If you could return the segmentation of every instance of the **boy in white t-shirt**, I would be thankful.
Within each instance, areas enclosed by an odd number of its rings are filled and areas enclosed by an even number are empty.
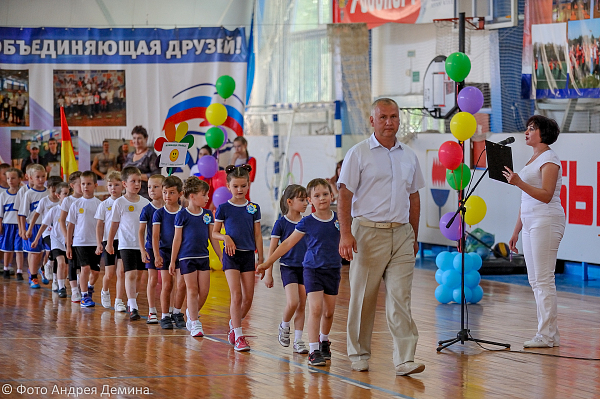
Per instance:
[[[32,220],[26,233],[26,236],[29,240],[33,235],[33,226],[37,224],[38,219],[43,221],[44,215],[52,208],[59,204],[59,199],[56,192],[56,186],[63,181],[57,176],[49,176],[47,183],[48,195],[40,200],[33,216]],[[43,274],[41,271],[42,283],[44,284],[48,284],[48,280],[53,280],[52,287],[54,292],[58,292],[58,287],[56,279],[56,266],[54,258],[51,254],[50,237],[51,228],[44,230],[42,237],[43,247],[46,253],[44,256],[44,267]]]
[[[77,171],[69,174],[69,185],[73,193],[60,204],[61,213],[59,217],[59,227],[64,238],[67,236],[67,223],[66,221],[70,207],[72,203],[83,196],[81,189],[81,181],[80,179],[82,172]],[[78,285],[78,276],[77,272],[79,268],[76,256],[78,254],[74,253],[72,255],[72,259],[68,259],[68,278],[71,289],[71,302],[79,302],[81,299],[81,294]],[[88,287],[88,292],[90,291]]]
[[[96,254],[96,221],[94,217],[97,209],[100,205],[101,201],[93,195],[97,184],[97,177],[95,173],[90,171],[84,171],[81,176],[81,185],[83,196],[74,202],[70,207],[67,218],[69,225],[67,229],[66,246],[66,250],[67,258],[72,258],[73,252],[76,252],[79,265],[81,269],[80,282],[80,288],[82,296],[81,303],[81,307],[92,307],[96,306],[88,292],[88,283],[91,268],[99,268],[100,256]]]
[[[116,269],[117,282],[116,286],[115,311],[122,312],[126,312],[126,307],[122,300],[125,292],[123,265],[118,250],[118,240],[113,241],[113,247],[116,253],[111,255],[106,252],[106,245],[112,221],[112,211],[114,203],[122,194],[123,188],[121,173],[117,171],[113,171],[106,176],[107,190],[111,196],[102,202],[95,215],[97,221],[96,234],[96,242],[97,244],[96,255],[104,254],[105,271],[103,279],[101,294],[101,302],[103,307],[110,308],[111,302],[109,287],[110,281],[114,278]]]
[[[61,212],[60,206],[55,206],[45,213],[43,218],[41,227],[32,245],[35,248],[46,229],[50,230],[50,246],[52,255],[57,263],[56,280],[58,287],[58,298],[66,298],[67,294],[65,285],[67,276],[66,249],[64,237],[58,225],[58,223]],[[55,189],[58,196],[60,204],[70,195],[70,188],[68,183],[60,182]]]
[[[46,171],[43,165],[38,164],[34,164],[29,170],[30,183],[29,181],[30,188],[25,194],[19,208],[18,214],[21,221],[21,225],[25,226],[23,237],[23,250],[28,253],[28,261],[30,276],[30,288],[39,289],[40,287],[37,274],[42,258],[42,248],[32,248],[33,236],[36,236],[41,224],[39,220],[34,224],[32,223],[34,210],[36,209],[40,200],[48,195],[48,191],[45,186],[46,180]],[[31,224],[33,224],[32,231],[32,235],[28,239],[27,232]]]
[[[141,254],[138,235],[140,222],[140,215],[144,207],[150,203],[147,199],[138,195],[141,185],[141,173],[137,167],[125,167],[121,173],[126,194],[115,201],[113,205],[112,223],[107,241],[106,251],[110,254],[114,254],[113,241],[118,232],[119,249],[125,272],[125,285],[131,322],[140,319],[137,301],[138,290],[142,287],[140,283],[145,267]]]
[[[0,193],[0,221],[1,225],[0,232],[0,249],[3,253],[4,267],[4,279],[10,279],[10,272],[8,266],[12,261],[14,252],[16,259],[17,269],[16,276],[18,281],[23,280],[22,269],[24,261],[23,256],[22,240],[18,233],[18,218],[16,204],[16,199],[23,174],[21,170],[16,168],[9,168],[6,173],[9,189],[5,190]]]

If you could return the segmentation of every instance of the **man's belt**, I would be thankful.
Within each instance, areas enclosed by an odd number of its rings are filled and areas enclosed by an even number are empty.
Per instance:
[[[367,227],[382,229],[387,229],[399,227],[405,224],[404,223],[388,222],[374,222],[363,220],[359,220],[359,224],[362,226]]]

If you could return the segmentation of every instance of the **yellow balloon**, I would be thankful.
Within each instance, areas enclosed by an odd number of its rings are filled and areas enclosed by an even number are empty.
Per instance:
[[[483,220],[486,214],[487,208],[485,201],[481,197],[477,196],[470,196],[465,203],[466,212],[465,210],[465,222],[469,225],[474,225],[478,223]]]
[[[461,141],[465,141],[473,136],[476,131],[477,127],[477,123],[475,118],[472,114],[465,112],[458,112],[451,120],[450,125],[450,129],[455,138]]]
[[[219,103],[213,103],[207,107],[206,112],[206,118],[211,125],[216,126],[220,126],[226,121],[227,117],[227,110],[225,106]]]

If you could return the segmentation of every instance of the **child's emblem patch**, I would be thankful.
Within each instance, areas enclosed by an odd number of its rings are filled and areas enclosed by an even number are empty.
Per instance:
[[[128,207],[128,211],[130,212],[133,212],[134,211],[134,207],[135,206],[131,205]]]
[[[210,224],[211,220],[211,218],[209,214],[205,214],[203,217],[203,220],[205,224]]]
[[[84,212],[84,209],[83,208],[79,208],[78,212],[81,214],[85,213]]]
[[[248,213],[251,214],[255,214],[257,211],[257,206],[255,204],[249,203],[246,208]]]
[[[338,220],[335,220],[334,224],[336,228],[336,229],[340,230],[340,225]]]

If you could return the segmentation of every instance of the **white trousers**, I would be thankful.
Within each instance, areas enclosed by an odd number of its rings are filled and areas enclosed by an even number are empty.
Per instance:
[[[557,325],[557,298],[555,280],[555,267],[558,248],[565,229],[565,216],[531,216],[522,216],[523,230],[522,228],[523,250],[528,272],[528,279],[533,291],[537,307],[538,330],[537,335],[547,344],[560,345],[560,336]]]
[[[395,366],[414,359],[418,336],[417,328],[411,314],[411,292],[415,261],[414,250],[414,231],[409,223],[395,228],[383,229],[361,226],[358,219],[353,219],[352,232],[357,242],[357,250],[349,270],[350,294],[347,328],[347,351],[351,361],[366,360],[371,357],[371,341],[379,289],[382,279],[385,283],[386,294],[385,299],[385,308],[388,327],[393,339],[393,361]]]

